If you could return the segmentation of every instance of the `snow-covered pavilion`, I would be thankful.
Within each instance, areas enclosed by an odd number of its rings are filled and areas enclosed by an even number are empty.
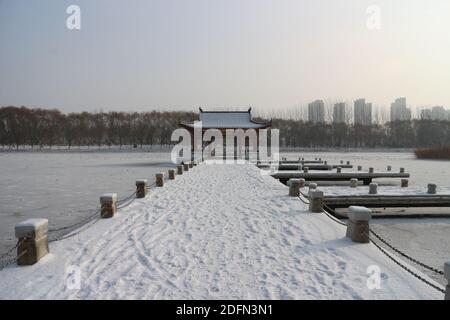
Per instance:
[[[252,119],[251,112],[251,107],[246,111],[205,111],[201,108],[199,108],[199,119],[191,122],[181,121],[179,125],[189,130],[193,130],[195,124],[200,121],[202,122],[202,130],[204,131],[208,129],[218,129],[222,130],[231,129],[254,129],[258,130],[271,128],[272,122],[271,120],[269,121],[260,122]]]
[[[194,143],[193,139],[194,135],[193,132],[195,127],[201,123],[202,133],[202,141],[204,132],[209,129],[218,129],[221,131],[224,138],[223,143],[226,144],[225,135],[227,129],[235,129],[233,130],[241,129],[245,131],[249,129],[253,129],[256,131],[257,143],[259,143],[259,130],[264,129],[270,129],[272,125],[272,120],[266,121],[257,121],[252,118],[251,111],[251,107],[246,111],[204,111],[200,106],[199,111],[199,119],[194,121],[180,121],[180,126],[190,131],[192,140],[192,144]]]

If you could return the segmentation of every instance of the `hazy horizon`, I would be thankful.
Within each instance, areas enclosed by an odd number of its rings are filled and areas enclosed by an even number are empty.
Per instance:
[[[349,0],[344,3],[331,0],[243,0],[197,0],[111,1],[0,0],[0,42],[2,47],[0,63],[0,105],[57,108],[64,112],[95,111],[198,110],[198,107],[230,109],[252,107],[260,112],[292,109],[316,99],[350,102],[361,97],[379,107],[388,107],[396,98],[405,96],[413,111],[422,106],[450,106],[450,45],[448,33],[450,29],[450,2],[446,0],[385,0],[381,1]],[[81,30],[69,30],[66,26],[66,7],[74,4],[81,8]],[[367,27],[370,16],[366,11],[371,4],[380,7],[380,30]]]

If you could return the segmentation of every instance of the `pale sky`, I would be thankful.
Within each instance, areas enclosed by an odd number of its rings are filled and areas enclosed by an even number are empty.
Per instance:
[[[435,105],[450,106],[450,0],[394,0],[376,1],[354,0],[126,0],[0,0],[0,105],[58,108],[65,112],[88,110],[129,110],[142,111],[156,109],[179,110],[194,109],[198,107],[231,108],[246,106],[263,109],[287,108],[317,99],[350,100],[363,97],[377,105],[388,106],[397,97],[406,96],[410,106]],[[66,7],[76,3],[81,9],[81,30],[68,30],[66,26]],[[370,4],[380,7],[380,30],[369,29],[366,24],[368,17],[366,10]]]

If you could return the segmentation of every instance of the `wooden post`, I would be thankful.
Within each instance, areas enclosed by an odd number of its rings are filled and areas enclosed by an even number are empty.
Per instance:
[[[140,179],[136,180],[136,198],[143,198],[145,197],[147,193],[148,181],[147,179]]]
[[[309,210],[314,213],[318,213],[323,211],[323,199],[324,195],[322,191],[316,190],[309,192]]]
[[[350,184],[351,188],[357,188],[358,184],[358,179],[354,178],[351,178],[350,180]]]
[[[401,187],[403,188],[408,187],[409,181],[408,179],[401,179]]]
[[[183,166],[181,165],[177,165],[177,173],[178,175],[182,175],[183,173]]]
[[[300,196],[300,179],[289,179],[288,183],[289,189],[289,196],[294,197],[296,197]]]
[[[169,180],[174,180],[175,178],[175,171],[174,169],[170,169],[168,170]]]
[[[189,171],[189,164],[188,163],[184,163],[184,171],[187,171],[185,172]]]
[[[430,194],[436,194],[437,185],[435,184],[430,184],[432,183],[428,184],[428,188],[427,193]]]
[[[348,210],[348,219],[346,235],[348,237],[354,242],[363,243],[370,243],[369,232],[369,224],[371,217],[371,210],[365,207],[355,206],[350,206]]]
[[[107,193],[102,195],[101,195],[100,199],[101,209],[101,218],[110,218],[114,216],[117,211],[117,193]]]
[[[445,300],[450,300],[450,261],[449,261],[444,264],[444,275],[447,281],[445,296]]]
[[[159,187],[163,187],[164,185],[164,173],[157,173],[156,176],[156,186]]]
[[[369,194],[377,194],[377,190],[378,184],[376,183],[370,183],[369,186]]]
[[[32,265],[39,261],[43,257],[49,253],[48,242],[48,219],[29,219],[15,225],[15,235],[18,239],[17,254],[17,265]]]

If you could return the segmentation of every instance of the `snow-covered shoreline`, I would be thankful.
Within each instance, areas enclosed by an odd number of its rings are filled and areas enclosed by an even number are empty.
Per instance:
[[[120,211],[114,218],[101,220],[93,227],[72,238],[50,244],[51,253],[35,265],[27,267],[11,266],[0,272],[0,299],[201,299],[441,299],[443,295],[410,275],[387,258],[371,244],[355,244],[345,237],[345,227],[335,223],[323,214],[312,214],[298,199],[287,197],[287,187],[250,165],[201,165],[169,182],[164,188],[152,189],[146,199],[138,199],[130,206]],[[368,290],[367,284],[367,267],[377,265],[381,272],[381,289]],[[67,271],[75,269],[80,271],[81,281],[79,289],[69,289]]]

